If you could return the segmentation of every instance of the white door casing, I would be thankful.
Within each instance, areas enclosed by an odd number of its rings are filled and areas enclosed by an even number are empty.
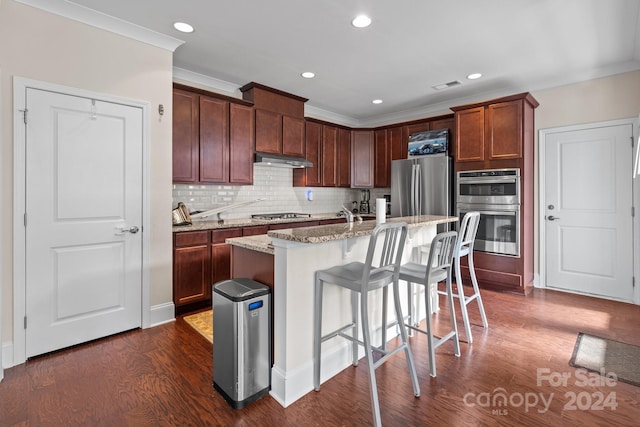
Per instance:
[[[541,273],[547,287],[630,302],[634,300],[633,276],[634,272],[634,226],[632,214],[633,199],[632,168],[632,125],[628,120],[545,130],[540,133],[541,168],[540,179],[540,227],[542,252],[540,257]]]
[[[149,219],[148,211],[147,104],[24,79],[14,78],[14,104],[17,108],[14,132],[14,188],[14,365],[33,355],[129,329],[148,325],[149,298],[148,255],[142,249],[148,244],[149,236],[141,231]],[[26,127],[19,111],[28,108]],[[133,226],[140,228],[138,233],[120,232]],[[27,211],[27,228],[23,223],[22,215]],[[23,322],[28,313],[28,330],[24,329]],[[48,104],[46,111],[33,107]],[[107,139],[112,141],[111,146],[99,143]],[[125,139],[134,137],[135,145]],[[47,155],[54,161],[47,162]]]

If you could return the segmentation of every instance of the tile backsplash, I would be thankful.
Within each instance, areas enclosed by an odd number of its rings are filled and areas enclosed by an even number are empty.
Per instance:
[[[213,184],[203,185],[173,184],[173,207],[177,206],[178,202],[182,202],[192,211],[198,210],[203,211],[226,206],[231,204],[264,198],[264,200],[223,212],[221,216],[228,219],[247,218],[252,214],[261,213],[292,212],[314,214],[321,214],[333,212],[338,212],[343,204],[351,210],[353,201],[361,202],[361,191],[357,189],[341,188],[301,187],[293,187],[292,182],[293,169],[289,169],[255,164],[254,169],[254,184],[242,186],[232,185],[217,185]],[[389,193],[389,188],[371,189],[371,208],[375,207],[375,199]],[[313,200],[307,200],[307,190],[313,193]]]

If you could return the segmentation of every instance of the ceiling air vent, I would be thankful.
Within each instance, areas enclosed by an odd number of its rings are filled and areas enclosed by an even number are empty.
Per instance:
[[[447,83],[439,84],[431,87],[436,90],[441,90],[457,86],[463,83],[461,81],[456,80]]]

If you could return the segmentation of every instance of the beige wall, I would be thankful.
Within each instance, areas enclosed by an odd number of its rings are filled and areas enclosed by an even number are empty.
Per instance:
[[[539,202],[538,175],[539,159],[538,130],[588,123],[631,118],[636,118],[640,112],[640,71],[626,73],[546,90],[531,92],[540,104],[535,113],[536,140],[535,145],[535,168],[536,172],[535,187],[535,216],[536,220],[535,239],[536,250],[535,257],[535,272],[539,275],[539,221],[538,216]]]
[[[171,224],[168,220],[172,202],[171,154],[172,52],[148,45],[8,0],[3,0],[0,4],[0,79],[1,106],[0,141],[1,205],[3,209],[0,226],[2,267],[0,278],[0,290],[2,294],[2,340],[7,343],[12,341],[13,319],[12,223],[13,219],[13,76],[17,76],[147,102],[150,106],[150,189],[151,223],[146,232],[150,232],[150,306],[172,302],[172,240]],[[157,112],[158,104],[165,104],[165,115],[161,119]]]

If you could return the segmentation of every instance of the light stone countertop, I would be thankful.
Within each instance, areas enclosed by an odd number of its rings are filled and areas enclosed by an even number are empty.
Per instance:
[[[231,238],[226,239],[226,243],[237,246],[270,254],[274,253],[272,242],[272,238],[276,238],[303,243],[319,243],[350,238],[370,235],[376,224],[375,219],[361,222],[304,227],[300,228],[276,230],[269,231],[267,235],[260,235],[243,237]],[[390,222],[407,222],[409,228],[421,227],[458,221],[458,217],[427,215],[387,219]]]
[[[357,237],[370,235],[372,231],[376,226],[376,220],[369,220],[369,221],[308,227],[278,230],[272,230],[267,233],[269,237],[304,243],[320,243]],[[406,222],[409,229],[419,227],[455,222],[459,218],[452,216],[426,215],[414,216],[392,218],[387,219],[387,222]]]
[[[281,223],[286,223],[312,221],[341,218],[334,213],[328,213],[324,214],[313,214],[309,217],[299,218],[294,218],[267,220],[247,218],[235,219],[224,219],[221,223],[216,220],[193,220],[192,225],[185,225],[173,226],[173,232],[197,231],[201,231],[219,229],[260,225],[269,225]]]
[[[273,255],[274,254],[274,250],[271,237],[270,237],[265,234],[260,235],[256,235],[243,237],[232,238],[228,238],[224,241],[229,244],[247,249],[261,252]]]

